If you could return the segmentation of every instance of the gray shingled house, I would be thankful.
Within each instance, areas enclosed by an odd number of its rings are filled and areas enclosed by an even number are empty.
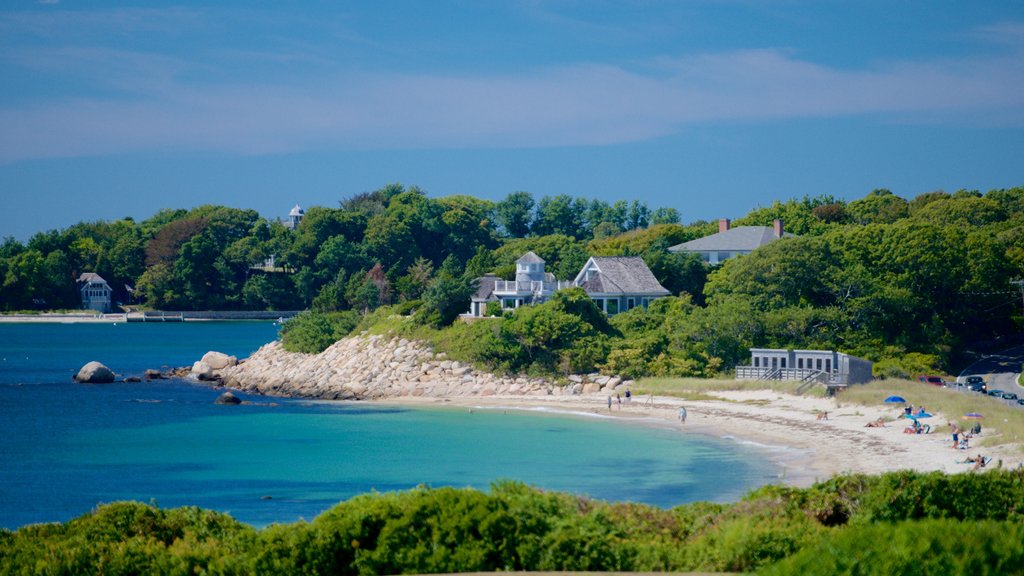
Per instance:
[[[544,269],[545,261],[532,252],[528,252],[517,261],[516,279],[507,281],[490,274],[480,278],[477,292],[472,296],[470,310],[464,315],[470,317],[485,317],[487,304],[493,301],[500,302],[503,309],[515,309],[522,305],[545,302],[557,290],[577,286],[582,287],[601,309],[611,315],[639,306],[646,308],[652,299],[670,295],[669,291],[663,288],[640,257],[591,257],[573,281],[559,281]]]
[[[712,264],[718,264],[729,258],[750,253],[760,247],[784,237],[795,237],[795,235],[784,231],[782,220],[778,219],[774,220],[773,226],[745,226],[731,227],[729,219],[720,219],[719,224],[719,232],[711,235],[670,247],[668,251],[676,253],[681,252],[698,254],[705,262]]]
[[[587,293],[606,314],[613,315],[640,306],[646,309],[651,300],[670,295],[670,292],[661,285],[641,257],[632,256],[628,257],[590,257],[572,283],[583,288]]]

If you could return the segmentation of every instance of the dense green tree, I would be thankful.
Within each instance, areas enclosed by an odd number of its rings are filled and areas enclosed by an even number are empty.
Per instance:
[[[886,189],[876,189],[864,198],[852,201],[847,206],[847,212],[854,223],[862,224],[881,223],[888,225],[909,215],[909,206],[907,201]]]
[[[538,236],[557,234],[582,239],[584,234],[586,202],[574,199],[567,195],[559,195],[552,197],[548,196],[542,197],[537,206],[537,214],[532,226],[532,232]]]
[[[531,228],[535,203],[532,196],[529,192],[520,191],[511,193],[502,201],[498,203],[495,210],[497,222],[506,236],[520,238],[527,236]]]

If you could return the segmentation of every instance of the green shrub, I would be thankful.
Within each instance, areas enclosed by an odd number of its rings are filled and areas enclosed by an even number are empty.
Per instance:
[[[283,346],[287,351],[314,354],[321,352],[331,345],[347,335],[358,325],[360,317],[358,313],[351,311],[345,311],[325,313],[313,311],[305,311],[286,321],[280,331],[280,336]]]
[[[841,530],[764,570],[759,574],[836,575],[863,575],[867,574],[906,575],[937,574],[981,576],[994,575],[1024,574],[1024,524],[1017,522],[978,521],[963,522],[947,519],[854,526]]]

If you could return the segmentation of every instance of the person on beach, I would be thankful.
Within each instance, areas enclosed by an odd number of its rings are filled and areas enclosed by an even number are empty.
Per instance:
[[[961,431],[957,425],[953,422],[948,422],[951,429],[953,445],[952,447],[955,449],[959,448],[959,436]]]
[[[687,416],[687,411],[685,407],[680,407],[679,412],[679,418],[681,422],[685,423]]]
[[[631,392],[628,388],[625,392],[626,403],[629,404],[631,401]]]
[[[616,396],[616,402],[619,410],[621,410],[622,404],[621,395],[617,393]]]
[[[611,411],[612,407],[612,399],[610,395],[608,397],[608,410]]]

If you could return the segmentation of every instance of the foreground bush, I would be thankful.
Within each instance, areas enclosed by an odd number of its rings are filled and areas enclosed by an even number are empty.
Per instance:
[[[865,574],[912,575],[931,574],[985,576],[1024,574],[1024,523],[996,521],[966,522],[930,519],[916,522],[906,521],[893,524],[886,523],[851,527],[837,533],[835,537],[806,548],[793,556],[765,569],[760,573],[774,575],[860,575]]]
[[[775,574],[1019,574],[1024,566],[1024,471],[953,475],[902,472],[880,476],[844,475],[805,489],[766,485],[735,504],[694,503],[666,510],[640,504],[606,503],[568,494],[545,492],[514,482],[497,483],[487,494],[473,489],[419,488],[405,492],[362,495],[337,505],[309,523],[274,525],[258,531],[219,513],[192,508],[164,510],[138,503],[111,503],[68,523],[28,526],[14,532],[0,531],[0,574],[142,574],[364,574],[542,570],[631,571],[750,571],[762,569]]]

